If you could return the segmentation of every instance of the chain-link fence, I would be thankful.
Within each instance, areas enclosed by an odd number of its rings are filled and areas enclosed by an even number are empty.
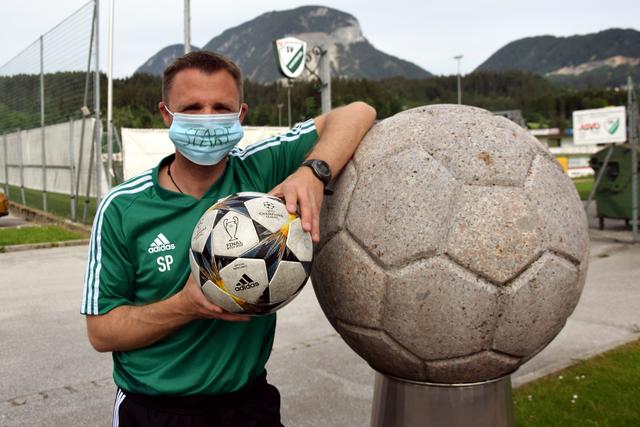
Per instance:
[[[94,142],[101,140],[102,131],[95,117],[96,81],[96,2],[91,0],[0,67],[0,144],[4,145],[0,153],[0,180],[11,200],[75,219],[79,218],[78,197],[83,196],[82,218],[86,221],[95,202],[92,198],[106,192],[107,184],[101,161],[96,165],[95,159],[101,159],[101,152],[96,155],[94,147],[102,148]]]

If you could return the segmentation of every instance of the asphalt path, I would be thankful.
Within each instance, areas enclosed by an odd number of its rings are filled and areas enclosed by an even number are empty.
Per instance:
[[[79,314],[87,247],[77,246],[0,254],[0,426],[111,426],[111,413],[115,390],[111,378],[111,355],[96,353],[88,344],[83,316]],[[275,346],[268,366],[269,380],[278,386],[282,395],[282,415],[284,424],[292,426],[365,426],[369,424],[374,376],[368,365],[346,346],[324,317],[309,285],[296,299],[279,313]],[[640,246],[592,242],[591,266],[581,301],[562,332],[550,345],[513,375],[514,385],[523,383],[640,336],[640,281]]]

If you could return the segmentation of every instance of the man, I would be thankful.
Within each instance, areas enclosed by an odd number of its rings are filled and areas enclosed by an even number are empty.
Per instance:
[[[115,382],[118,387],[113,416],[115,425],[153,425],[280,426],[279,393],[266,380],[265,365],[271,351],[275,327],[275,315],[253,318],[226,312],[208,301],[191,276],[187,253],[193,228],[202,214],[221,197],[241,191],[271,192],[284,198],[289,212],[300,211],[304,229],[310,231],[315,242],[319,241],[319,212],[326,183],[342,169],[373,122],[376,110],[363,103],[354,103],[300,124],[281,136],[262,141],[243,150],[233,147],[242,136],[241,122],[249,109],[242,99],[242,76],[237,66],[222,56],[206,52],[191,52],[167,66],[163,78],[163,98],[159,108],[176,149],[175,154],[163,159],[158,166],[115,188],[105,197],[97,211],[92,232],[81,312],[86,315],[89,340],[97,351],[113,353]]]

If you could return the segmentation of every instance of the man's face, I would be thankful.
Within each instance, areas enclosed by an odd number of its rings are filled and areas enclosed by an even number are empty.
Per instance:
[[[240,98],[236,84],[230,73],[225,70],[220,70],[209,74],[196,69],[185,69],[175,75],[172,85],[166,95],[166,105],[173,112],[189,114],[221,114],[241,111],[240,121],[243,121],[248,108],[246,104],[240,102]],[[164,102],[159,102],[159,108],[166,126],[171,127],[172,117],[164,107]]]

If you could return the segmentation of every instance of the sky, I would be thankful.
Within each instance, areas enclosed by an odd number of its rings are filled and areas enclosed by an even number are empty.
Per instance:
[[[359,21],[365,37],[379,50],[412,62],[433,73],[440,75],[455,74],[457,65],[452,56],[463,55],[460,65],[462,74],[469,73],[497,50],[510,42],[521,38],[539,35],[565,36],[595,32],[610,28],[632,28],[640,31],[640,5],[637,0],[580,1],[566,0],[537,0],[532,2],[497,0],[464,0],[452,1],[406,0],[383,1],[373,0],[324,0],[318,3],[290,0],[240,0],[233,2],[205,0],[191,0],[191,40],[193,45],[202,46],[226,29],[240,24],[268,11],[289,9],[306,5],[321,5],[335,8],[354,15]],[[165,46],[183,42],[183,0],[114,0],[114,45],[113,68],[115,77],[128,77],[151,56]],[[87,2],[86,0],[2,0],[0,16],[0,67]],[[108,0],[101,0],[101,69],[106,69]],[[69,40],[68,44],[72,46],[79,42]]]

